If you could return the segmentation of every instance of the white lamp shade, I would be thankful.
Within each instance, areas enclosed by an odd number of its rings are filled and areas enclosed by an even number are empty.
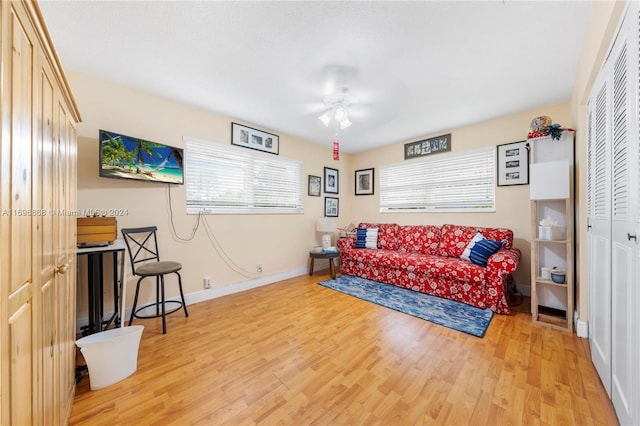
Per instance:
[[[328,217],[317,218],[316,227],[316,231],[320,232],[331,233],[336,232],[337,228],[337,222],[336,218]]]
[[[330,249],[331,243],[331,233],[335,233],[337,229],[337,223],[336,218],[328,217],[323,217],[316,220],[316,231],[325,233],[322,237],[322,246],[324,250]]]

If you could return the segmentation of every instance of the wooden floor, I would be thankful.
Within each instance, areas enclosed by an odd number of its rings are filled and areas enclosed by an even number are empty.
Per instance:
[[[318,281],[330,278],[326,270],[309,277],[305,276],[189,306],[189,318],[178,312],[168,317],[168,333],[162,336],[160,319],[134,321],[145,326],[139,353],[137,372],[123,381],[97,391],[90,391],[87,377],[78,384],[70,424],[113,425],[222,424],[237,425],[336,425],[359,424],[405,425],[424,424],[459,425],[511,425],[530,424],[567,425],[616,424],[615,416],[591,363],[585,339],[532,324],[525,304],[510,316],[495,315],[483,339],[449,329],[316,285]]]

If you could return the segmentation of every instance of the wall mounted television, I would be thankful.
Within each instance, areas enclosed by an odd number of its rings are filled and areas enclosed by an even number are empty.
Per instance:
[[[101,177],[138,180],[153,182],[180,184],[184,183],[183,149],[141,139],[105,130],[99,130],[99,160],[100,168],[99,173]]]

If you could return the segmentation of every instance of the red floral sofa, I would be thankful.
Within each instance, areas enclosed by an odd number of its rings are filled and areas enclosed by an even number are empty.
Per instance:
[[[521,254],[520,250],[513,247],[513,231],[505,228],[481,228],[446,224],[441,226],[431,225],[407,225],[360,223],[359,228],[378,229],[377,248],[356,248],[356,238],[342,238],[337,241],[337,246],[341,254],[341,273],[390,284],[466,303],[481,308],[488,308],[499,314],[509,314],[510,310],[507,302],[508,286],[512,273],[516,270]],[[479,231],[486,239],[502,242],[502,247],[488,258],[486,267],[482,267],[460,257]]]

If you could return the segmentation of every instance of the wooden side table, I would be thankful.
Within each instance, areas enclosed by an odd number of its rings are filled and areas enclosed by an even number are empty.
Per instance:
[[[329,259],[330,272],[332,279],[336,279],[336,271],[335,260],[340,258],[340,253],[332,253],[316,252],[310,251],[309,254],[310,261],[309,272],[309,276],[313,276],[314,264],[315,259]]]

